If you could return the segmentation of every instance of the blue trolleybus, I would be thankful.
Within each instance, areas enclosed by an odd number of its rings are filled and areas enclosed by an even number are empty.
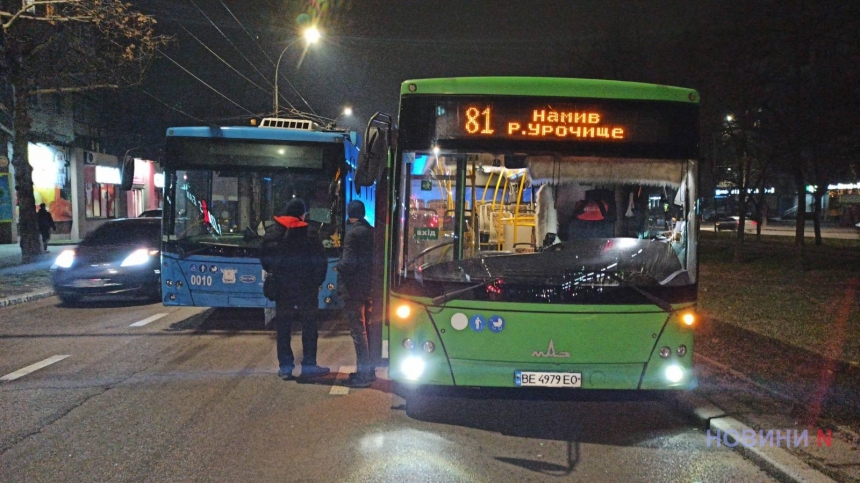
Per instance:
[[[339,308],[334,267],[340,255],[346,204],[353,198],[366,200],[368,222],[374,223],[372,189],[353,190],[352,174],[356,164],[360,140],[356,132],[323,128],[307,120],[264,119],[260,127],[176,127],[167,129],[162,240],[162,295],[164,305],[215,307],[274,307],[264,296],[262,287],[265,276],[259,261],[261,238],[277,211],[293,197],[304,199],[308,208],[307,221],[325,247],[329,262],[329,273],[319,292],[319,309]]]

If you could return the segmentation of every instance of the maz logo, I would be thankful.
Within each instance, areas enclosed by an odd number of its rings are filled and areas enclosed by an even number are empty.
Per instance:
[[[534,351],[531,356],[534,357],[561,358],[570,358],[569,352],[560,352],[556,353],[554,346],[554,341],[551,339],[546,353],[538,351]]]

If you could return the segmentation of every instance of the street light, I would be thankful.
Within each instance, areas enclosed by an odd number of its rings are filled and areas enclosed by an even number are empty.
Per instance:
[[[279,108],[279,93],[278,89],[279,79],[278,75],[280,62],[281,62],[282,58],[288,49],[301,39],[297,38],[283,49],[277,60],[275,73],[274,92],[274,116],[278,118]],[[308,46],[314,43],[320,39],[321,34],[316,27],[310,27],[304,31],[303,36],[306,41]]]
[[[331,120],[329,124],[330,129],[335,127],[338,120],[343,117],[351,117],[353,114],[352,108],[348,106],[343,109],[343,111],[338,116]]]

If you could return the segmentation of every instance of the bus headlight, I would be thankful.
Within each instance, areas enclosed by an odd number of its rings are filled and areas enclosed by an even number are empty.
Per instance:
[[[396,308],[395,312],[398,317],[402,319],[405,319],[409,317],[411,313],[411,310],[408,304],[402,304]]]
[[[420,357],[407,357],[402,364],[401,369],[405,377],[410,380],[418,380],[423,373],[425,368],[425,363]]]
[[[435,349],[435,344],[431,341],[425,341],[423,345],[423,350],[428,353],[432,353]]]
[[[405,349],[410,350],[414,349],[415,345],[413,340],[407,338],[407,339],[404,340],[402,344]]]
[[[685,313],[682,317],[682,319],[683,323],[687,326],[691,326],[693,325],[695,321],[695,317],[693,313]]]
[[[659,351],[659,356],[664,359],[668,359],[671,354],[671,349],[668,347],[663,346]]]
[[[684,375],[684,370],[680,366],[676,365],[672,365],[666,368],[665,375],[666,379],[673,383],[679,382],[683,379]]]

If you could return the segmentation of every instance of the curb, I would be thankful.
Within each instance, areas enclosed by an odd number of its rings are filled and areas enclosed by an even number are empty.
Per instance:
[[[37,292],[33,292],[17,296],[14,296],[0,299],[0,308],[3,308],[18,304],[36,300],[53,296],[55,295],[55,291],[51,289],[45,291]]]
[[[730,416],[722,409],[710,402],[696,395],[688,394],[676,400],[702,422],[706,430],[713,431],[720,431],[734,446],[726,445],[739,453],[774,478],[785,483],[836,483],[834,480],[815,470],[800,459],[782,448],[769,446],[746,446],[741,444],[740,437],[736,438],[726,431],[731,431],[740,436],[744,430],[756,432],[745,424]]]

